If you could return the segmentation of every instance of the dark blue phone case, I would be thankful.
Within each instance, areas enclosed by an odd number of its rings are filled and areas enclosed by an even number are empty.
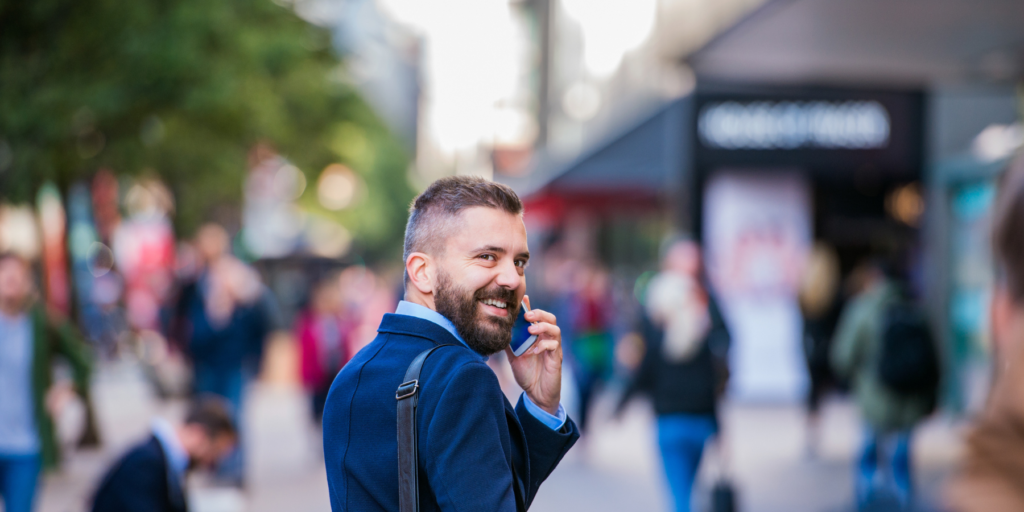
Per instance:
[[[525,319],[526,308],[521,304],[512,332],[511,348],[514,353],[518,351],[524,343],[530,339],[533,335],[529,333],[528,329],[530,325]]]

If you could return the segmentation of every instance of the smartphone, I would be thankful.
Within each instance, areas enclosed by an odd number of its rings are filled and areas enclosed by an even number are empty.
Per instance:
[[[527,351],[537,340],[537,336],[529,333],[528,329],[531,324],[525,320],[525,315],[529,310],[524,302],[521,302],[518,314],[512,330],[512,338],[510,346],[514,355],[518,357]]]

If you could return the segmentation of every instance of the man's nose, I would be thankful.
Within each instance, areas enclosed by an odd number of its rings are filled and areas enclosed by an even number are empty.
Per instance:
[[[507,262],[503,262],[499,267],[499,272],[495,283],[505,288],[514,289],[520,285],[521,277],[514,261],[509,261]]]

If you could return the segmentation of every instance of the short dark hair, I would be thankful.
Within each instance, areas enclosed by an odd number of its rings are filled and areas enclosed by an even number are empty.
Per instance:
[[[219,396],[206,394],[198,397],[192,401],[185,416],[184,425],[199,425],[211,439],[227,436],[237,439],[237,429],[233,417],[231,407],[225,399]]]
[[[423,252],[429,254],[439,254],[443,252],[444,244],[452,227],[451,220],[463,210],[473,207],[486,207],[498,209],[514,215],[523,214],[523,204],[515,192],[508,186],[473,176],[454,176],[439,179],[432,183],[425,191],[415,198],[411,206],[405,233],[403,260],[407,260],[409,255],[414,252]]]
[[[1001,180],[999,193],[994,211],[992,239],[994,256],[999,269],[999,278],[1006,287],[1015,302],[1024,305],[1024,153],[1020,153],[1011,163]]]

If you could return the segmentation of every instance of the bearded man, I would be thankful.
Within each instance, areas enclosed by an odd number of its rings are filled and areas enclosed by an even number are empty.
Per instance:
[[[417,424],[419,507],[420,511],[522,511],[529,507],[540,486],[580,435],[560,404],[562,351],[560,331],[552,314],[534,308],[525,314],[532,334],[539,336],[533,347],[517,358],[509,350],[512,328],[525,292],[525,270],[529,257],[522,202],[510,188],[478,178],[452,177],[435,181],[412,205],[405,235],[405,300],[382,320],[376,339],[357,354],[335,378],[327,399],[323,423],[325,459],[333,511],[400,511],[396,391],[414,357],[433,347],[447,344],[425,360],[419,379]],[[525,391],[514,408],[506,399],[486,358],[503,350],[507,353],[516,381]]]

